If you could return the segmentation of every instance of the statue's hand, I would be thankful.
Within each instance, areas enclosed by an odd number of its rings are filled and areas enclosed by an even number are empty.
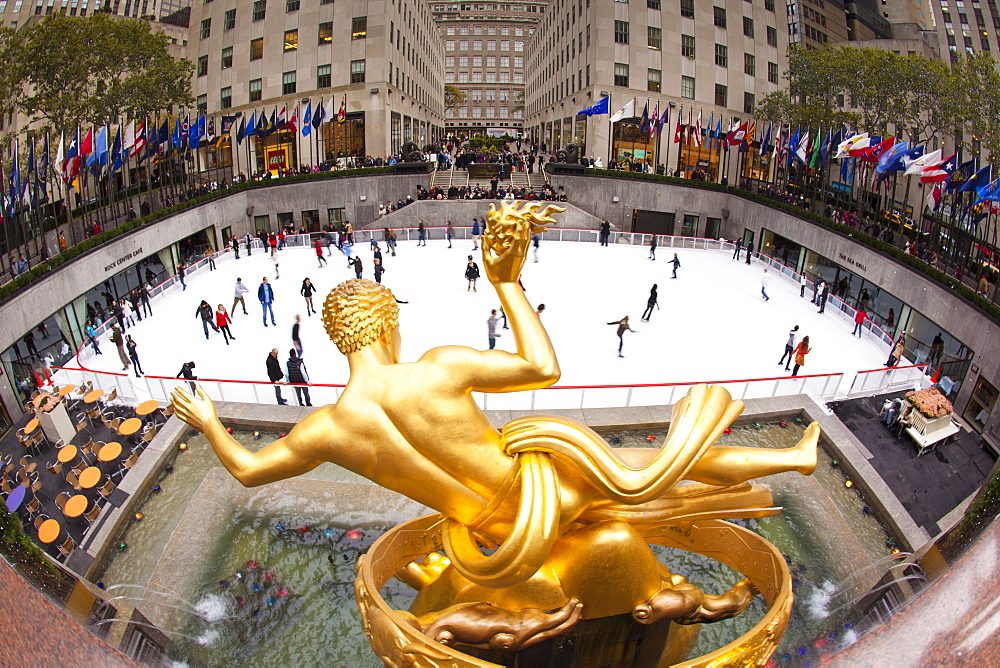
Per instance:
[[[550,204],[543,207],[539,202],[530,203],[520,201],[513,203],[503,202],[498,210],[492,203],[488,209],[487,224],[482,239],[483,263],[487,278],[494,284],[502,282],[514,283],[519,279],[531,240],[531,234],[544,232],[546,226],[557,223],[550,214],[564,212],[565,208]]]
[[[208,424],[213,421],[218,421],[217,411],[213,403],[201,387],[197,387],[197,394],[193,395],[181,387],[175,387],[172,396],[172,402],[177,416],[198,431],[204,433]]]

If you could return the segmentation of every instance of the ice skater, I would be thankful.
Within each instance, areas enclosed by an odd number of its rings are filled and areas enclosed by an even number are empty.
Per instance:
[[[539,261],[538,256],[539,249],[540,245],[540,234],[536,233],[532,235],[533,255],[535,264]]]
[[[770,276],[768,273],[767,267],[763,271],[761,278],[761,291],[762,297],[765,302],[769,301],[769,297],[766,292],[766,290],[769,285],[770,281]]]
[[[677,271],[679,267],[680,269],[681,264],[677,255],[675,252],[671,261],[670,262],[673,266],[672,279],[677,279]]]
[[[800,326],[796,325],[789,331],[788,340],[786,341],[784,353],[779,361],[779,366],[785,365],[785,371],[790,371],[789,367],[793,359],[793,352],[795,348],[796,337]]]
[[[862,338],[863,332],[863,325],[867,315],[864,308],[859,308],[856,313],[854,319],[855,325],[851,336],[856,335],[860,338]]]
[[[477,250],[480,233],[480,226],[478,218],[473,218],[472,232],[471,232],[474,244],[473,250]]]
[[[806,277],[804,273],[800,274],[799,275],[800,298],[804,298],[804,294],[807,286],[807,281]]]
[[[274,295],[272,287],[269,283],[267,277],[263,277],[262,282],[258,289],[258,298],[262,307],[263,326],[267,327],[267,316],[270,311],[271,324],[276,326],[273,308]]]
[[[746,258],[745,263],[750,266],[753,253],[754,247],[753,241],[752,240],[747,243],[746,248]]]
[[[450,220],[446,222],[446,235],[448,242],[448,248],[452,248],[452,238],[454,234],[454,229],[451,221]]]
[[[193,394],[196,391],[196,386],[195,381],[199,378],[194,375],[192,371],[195,367],[195,362],[190,361],[183,364],[181,369],[175,377],[178,378],[183,378],[187,380]]]
[[[488,329],[488,335],[489,349],[491,350],[495,349],[496,339],[499,335],[496,330],[498,321],[497,310],[493,309],[490,316],[487,321]]]
[[[273,385],[278,405],[285,405],[288,403],[283,397],[281,391],[281,382],[284,377],[278,358],[278,349],[273,348],[266,359],[266,366],[269,379]]]
[[[300,332],[301,316],[296,315],[294,324],[292,325],[291,335],[294,348],[299,358],[303,356],[303,346],[300,337]]]
[[[304,297],[307,308],[307,315],[315,314],[316,312],[313,306],[313,296],[316,290],[310,279],[307,276],[303,281],[302,285],[300,289],[300,294]]]
[[[130,335],[126,335],[126,348],[137,378],[144,374],[137,353],[137,344]]]
[[[242,280],[239,276],[234,287],[234,301],[231,309],[235,314],[235,311],[237,304],[241,304],[244,315],[248,315],[243,295],[250,291],[242,282]]]
[[[732,259],[736,261],[739,261],[742,248],[743,244],[742,239],[738,239],[735,244],[734,253]]]
[[[830,285],[828,282],[824,282],[819,298],[819,309],[818,313],[822,315],[825,311],[825,308],[828,298],[830,290]]]
[[[186,268],[183,263],[179,263],[178,268],[178,278],[182,286],[182,291],[186,291],[186,282],[185,284]]]
[[[373,261],[373,272],[376,283],[381,283],[381,278],[385,270],[381,263],[381,257],[376,257]]]
[[[601,224],[599,236],[600,245],[606,247],[608,246],[611,231],[610,228],[611,227],[609,221],[605,220]]]
[[[791,375],[792,377],[796,377],[800,368],[804,365],[805,356],[811,352],[809,335],[803,337],[793,352],[795,363]]]
[[[345,241],[340,248],[341,252],[346,256],[347,260],[347,268],[353,268],[353,248],[351,244]]]
[[[363,268],[362,262],[359,256],[355,256],[353,260],[353,268],[357,279],[361,280],[362,276]]]
[[[900,334],[884,366],[889,367],[893,367],[898,365],[902,359],[905,349],[905,333]]]
[[[275,251],[271,256],[272,261],[274,266],[276,280],[280,279],[279,266],[279,259]]]
[[[418,223],[418,242],[417,246],[426,246],[426,232],[423,220],[419,218]]]
[[[467,291],[471,290],[476,292],[476,283],[480,275],[480,270],[477,263],[473,260],[473,256],[469,254],[467,266],[465,272],[465,277],[468,282]]]
[[[622,353],[623,345],[623,335],[626,330],[634,333],[638,333],[629,327],[629,316],[626,316],[619,321],[615,321],[607,323],[609,325],[618,325],[617,334],[619,340],[618,355],[619,359],[625,357]]]
[[[312,406],[308,386],[309,380],[307,372],[301,355],[297,355],[295,349],[289,350],[289,357],[286,363],[287,378],[289,383],[293,384],[297,400],[299,406]]]
[[[647,302],[647,306],[641,318],[644,321],[649,322],[654,306],[659,308],[658,301],[657,284],[653,284]]]
[[[316,239],[314,242],[314,250],[316,254],[318,262],[318,266],[322,267],[326,265],[327,261],[324,256],[322,244],[320,240]]]
[[[87,319],[85,330],[87,342],[91,344],[94,349],[96,355],[103,355],[99,348],[97,340],[97,335],[92,320]]]
[[[127,371],[130,365],[130,363],[125,348],[125,341],[122,334],[122,331],[116,323],[112,327],[112,332],[110,339],[116,346],[121,360],[123,364],[123,371]]]
[[[218,332],[219,331],[223,334],[227,347],[230,340],[235,340],[235,338],[232,334],[229,327],[232,321],[223,304],[219,304],[215,314],[215,319]]]
[[[213,313],[210,306],[206,300],[202,300],[196,311],[196,317],[201,317],[203,325],[203,329],[206,340],[209,339],[208,330],[210,326],[217,334],[219,330],[213,319]]]
[[[650,248],[648,259],[655,261],[655,253],[657,245],[657,237],[654,233],[652,236],[649,244]]]

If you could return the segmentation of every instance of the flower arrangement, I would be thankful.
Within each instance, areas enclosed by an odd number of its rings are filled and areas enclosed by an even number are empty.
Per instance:
[[[44,393],[37,396],[34,400],[34,402],[36,413],[48,413],[55,409],[60,402],[60,398],[51,394]]]
[[[906,394],[907,400],[925,417],[931,419],[942,417],[953,413],[953,405],[940,392],[937,388],[932,387],[927,389],[918,391],[912,391]]]

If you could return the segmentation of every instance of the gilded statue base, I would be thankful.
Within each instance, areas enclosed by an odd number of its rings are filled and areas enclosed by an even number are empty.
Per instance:
[[[443,549],[444,516],[430,515],[403,524],[383,535],[359,561],[355,590],[365,630],[377,655],[390,667],[492,667],[510,664],[514,653],[496,649],[472,649],[479,657],[434,640],[415,628],[411,613],[392,610],[378,594],[384,584],[397,573],[404,573],[407,566]],[[743,574],[768,605],[768,613],[748,632],[731,643],[707,655],[685,661],[682,666],[763,665],[780,641],[789,618],[793,598],[790,575],[783,557],[775,547],[755,533],[722,520],[701,520],[683,524],[646,526],[639,531],[648,543],[695,552],[724,563]],[[582,651],[593,642],[594,626],[600,626],[609,639],[620,637],[622,642],[604,642],[605,652],[619,653],[616,657],[579,651],[571,666],[608,665],[620,660],[635,666],[665,666],[684,661],[697,637],[698,625],[679,625],[666,619],[646,626],[625,615],[582,621],[562,635],[521,650],[523,658],[564,656],[576,651],[575,634]],[[564,645],[561,655],[549,645]]]

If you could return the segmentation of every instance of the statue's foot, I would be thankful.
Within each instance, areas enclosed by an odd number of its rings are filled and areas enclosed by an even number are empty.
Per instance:
[[[820,428],[817,422],[812,422],[806,429],[804,435],[796,445],[789,450],[792,455],[793,465],[795,470],[805,475],[810,475],[814,472],[817,465],[817,461],[818,439],[820,435]]]
[[[679,624],[710,623],[734,617],[742,612],[759,592],[756,586],[746,577],[738,582],[727,592],[721,595],[705,595],[698,609],[691,615],[685,618],[676,620]]]
[[[437,552],[432,552],[421,559],[410,562],[396,573],[396,577],[401,581],[419,591],[434,583],[451,563],[449,559]]]

